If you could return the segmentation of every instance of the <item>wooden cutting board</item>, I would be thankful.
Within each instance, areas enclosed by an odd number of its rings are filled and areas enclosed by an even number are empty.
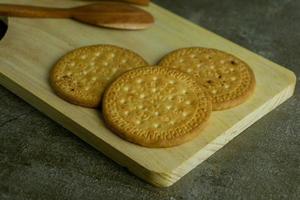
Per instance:
[[[9,26],[6,36],[0,43],[0,83],[7,88],[99,150],[112,159],[122,165],[141,178],[157,186],[165,187],[170,186],[218,150],[252,124],[290,97],[293,93],[296,81],[295,75],[290,71],[247,50],[229,41],[187,21],[152,3],[147,9],[153,14],[157,23],[150,29],[142,31],[121,31],[104,29],[82,24],[68,19],[32,19],[10,18],[8,22]],[[198,46],[217,48],[231,53],[246,61],[253,69],[257,79],[257,88],[253,97],[243,105],[225,111],[213,113],[208,126],[197,138],[190,142],[177,147],[162,149],[154,149],[144,148],[127,142],[119,138],[105,127],[101,118],[101,113],[97,110],[84,108],[72,105],[57,97],[50,88],[48,81],[48,73],[53,64],[68,51],[81,46],[94,44],[112,44],[131,49],[143,55],[148,62],[154,64],[164,55],[170,51],[181,47]],[[1,3],[23,3],[46,6],[55,5],[48,0],[0,0]],[[56,1],[55,6],[65,7],[82,4],[81,2],[61,1]]]

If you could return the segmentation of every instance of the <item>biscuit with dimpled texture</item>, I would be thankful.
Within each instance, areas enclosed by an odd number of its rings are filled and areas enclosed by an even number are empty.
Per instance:
[[[108,127],[117,134],[128,141],[147,147],[169,147],[182,144],[194,138],[199,134],[206,124],[211,113],[212,107],[210,98],[200,86],[197,81],[191,76],[178,70],[154,66],[150,67],[144,67],[128,71],[119,77],[109,86],[104,95],[102,108],[105,121]]]
[[[148,65],[146,61],[139,55],[129,50],[115,46],[109,45],[97,45],[93,46],[89,46],[76,49],[62,57],[52,69],[50,76],[50,82],[57,95],[71,103],[87,107],[97,107],[100,103],[104,90],[110,82],[122,73],[131,69]]]
[[[232,55],[215,49],[199,48],[195,47],[193,48],[185,48],[174,51],[164,57],[159,63],[160,66],[175,68],[192,75],[197,78],[200,83],[212,97],[213,105],[213,110],[221,110],[230,108],[238,105],[246,101],[254,92],[256,83],[254,74],[250,67],[243,61]]]

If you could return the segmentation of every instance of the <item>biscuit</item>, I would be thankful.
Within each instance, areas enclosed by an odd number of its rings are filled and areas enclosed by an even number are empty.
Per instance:
[[[52,69],[50,73],[50,83],[57,95],[71,103],[87,107],[97,107],[100,103],[104,90],[110,82],[122,73],[131,69],[148,65],[146,61],[140,56],[130,50],[110,45],[96,45],[92,46],[82,47],[71,52],[62,57]]]
[[[230,54],[214,49],[199,48],[195,47],[193,48],[185,48],[174,51],[165,56],[159,63],[160,66],[175,68],[192,75],[197,78],[199,82],[212,97],[213,110],[221,110],[230,108],[238,105],[246,101],[252,94],[255,88],[255,77],[253,72],[249,66],[245,62]]]
[[[109,86],[104,95],[102,109],[104,118],[107,125],[111,130],[126,140],[147,147],[169,147],[182,144],[196,137],[204,127],[211,113],[212,107],[210,98],[192,76],[178,70],[153,66],[149,66],[131,70],[123,74],[119,77]]]

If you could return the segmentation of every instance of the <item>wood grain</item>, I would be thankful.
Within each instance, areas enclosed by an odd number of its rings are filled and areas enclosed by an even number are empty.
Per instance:
[[[290,97],[293,93],[296,80],[294,73],[243,48],[185,20],[153,4],[146,8],[153,14],[157,20],[156,24],[150,29],[138,32],[126,31],[121,31],[102,29],[82,24],[69,20],[60,20],[56,19],[48,20],[9,18],[9,28],[6,36],[0,43],[0,83],[41,111],[108,156],[141,178],[157,186],[163,187],[170,186],[198,165],[209,157],[248,127]],[[56,96],[52,91],[48,82],[48,74],[51,67],[62,55],[71,50],[78,47],[93,44],[114,44],[134,50],[144,56],[146,60],[153,64],[157,62],[162,56],[174,49],[190,46],[199,46],[215,48],[231,53],[244,60],[252,67],[257,79],[257,86],[254,96],[244,104],[235,108],[220,112],[214,112],[207,128],[197,138],[190,142],[180,146],[164,149],[149,149],[126,142],[105,128],[99,111],[80,107],[69,104]],[[31,0],[27,1],[39,6],[48,5],[50,1]],[[74,2],[64,1],[59,1],[60,7],[74,5]],[[14,0],[16,4],[25,2]],[[75,4],[81,5],[80,1]]]

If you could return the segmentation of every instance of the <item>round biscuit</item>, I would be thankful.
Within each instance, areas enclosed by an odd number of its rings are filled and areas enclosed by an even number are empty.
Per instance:
[[[210,98],[192,76],[178,70],[153,66],[149,66],[131,70],[123,74],[119,77],[109,86],[104,95],[102,111],[107,126],[117,134],[128,141],[147,147],[169,147],[182,144],[196,137],[204,127],[211,113],[212,107]]]
[[[110,82],[122,73],[131,69],[148,65],[146,61],[139,55],[127,49],[111,45],[96,45],[92,46],[88,46],[76,49],[62,57],[55,65],[50,72],[50,83],[57,95],[71,103],[82,106],[89,107],[97,107],[100,103],[104,90]]]
[[[250,67],[244,62],[238,58],[232,55],[219,50],[196,47],[186,48],[175,50],[167,55],[157,64],[164,67],[174,68],[190,74],[197,78],[199,82],[212,97],[213,106],[213,110],[221,110],[230,108],[238,105],[244,102],[253,94],[256,83],[254,74]]]

